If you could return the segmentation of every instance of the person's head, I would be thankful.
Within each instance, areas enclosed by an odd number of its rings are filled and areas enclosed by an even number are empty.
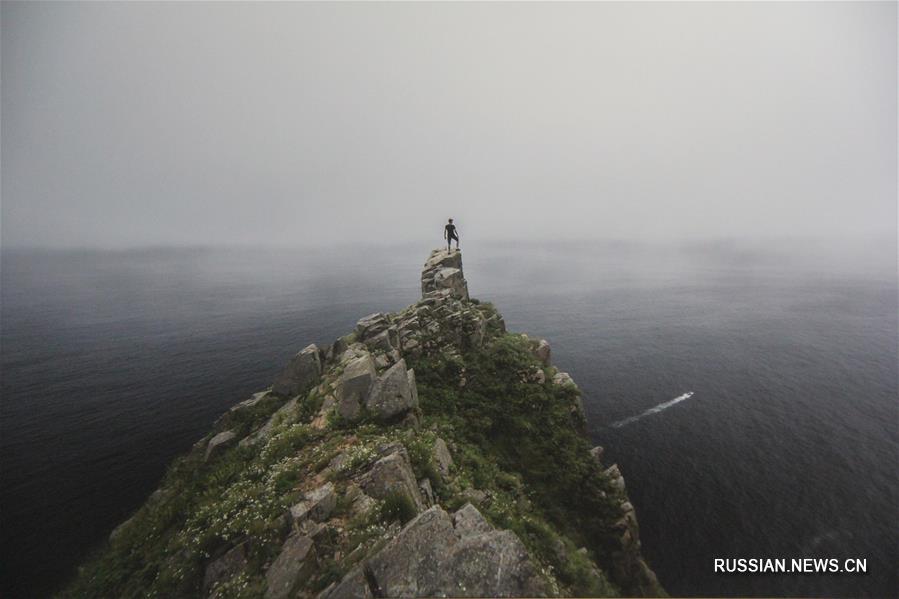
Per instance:
[[[451,218],[449,218],[448,221],[451,225],[453,223],[453,219]]]

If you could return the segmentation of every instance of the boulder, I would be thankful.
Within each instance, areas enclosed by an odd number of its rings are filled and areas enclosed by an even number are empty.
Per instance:
[[[373,556],[346,576],[341,582],[320,595],[320,599],[340,599],[352,597],[531,597],[546,596],[548,590],[522,543],[513,532],[493,529],[473,506],[467,505],[453,517],[438,506],[432,507],[409,522],[398,534]]]
[[[594,446],[590,451],[591,456],[598,462],[596,463],[601,463],[601,459],[605,449],[601,446]]]
[[[369,338],[364,343],[373,351],[381,351],[385,353],[389,353],[394,351],[400,349],[400,343],[398,331],[394,325]]]
[[[417,407],[417,390],[414,390],[414,375],[410,376],[406,368],[405,360],[401,359],[379,378],[371,388],[365,400],[365,406],[370,413],[380,420],[389,420]]]
[[[344,418],[352,420],[359,416],[361,406],[377,376],[375,365],[370,353],[364,352],[360,356],[350,359],[338,381],[336,395],[338,413]]]
[[[326,521],[336,506],[337,498],[333,484],[329,482],[305,494],[304,499],[290,508],[290,513],[292,521],[296,523],[306,519],[310,519],[319,522]]]
[[[420,512],[424,508],[424,503],[405,448],[398,444],[391,444],[392,451],[375,462],[370,469],[357,477],[357,481],[364,493],[374,498],[383,500],[393,494],[405,495]]]
[[[245,570],[247,565],[247,557],[245,544],[241,544],[232,548],[220,557],[212,561],[206,566],[203,583],[204,592],[207,593],[215,586],[229,580],[237,574]]]
[[[359,341],[376,335],[390,326],[390,322],[387,316],[382,313],[376,313],[365,316],[357,321],[355,332]]]
[[[236,442],[236,434],[232,431],[224,431],[212,437],[207,446],[205,454],[205,460],[208,461],[213,458]]]
[[[305,535],[294,533],[287,538],[283,545],[280,553],[265,574],[267,588],[265,594],[265,599],[286,599],[292,596],[294,590],[307,580],[315,565],[316,557],[312,539]]]
[[[312,344],[302,350],[294,356],[273,384],[272,392],[285,397],[292,397],[300,394],[317,384],[322,373],[320,353],[316,345]]]

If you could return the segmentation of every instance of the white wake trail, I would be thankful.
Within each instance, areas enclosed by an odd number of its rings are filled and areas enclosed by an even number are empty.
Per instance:
[[[662,411],[670,407],[688,399],[694,395],[694,392],[690,391],[683,394],[673,399],[653,407],[637,415],[616,422],[609,425],[613,428],[620,428],[645,417]]]

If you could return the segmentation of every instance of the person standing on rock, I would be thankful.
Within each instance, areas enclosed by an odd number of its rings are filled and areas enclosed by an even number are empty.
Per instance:
[[[459,246],[459,237],[455,226],[453,223],[453,219],[449,217],[448,223],[445,227],[444,236],[447,242],[447,251],[449,252],[451,248],[451,244],[452,240],[456,240],[456,248],[458,252]]]

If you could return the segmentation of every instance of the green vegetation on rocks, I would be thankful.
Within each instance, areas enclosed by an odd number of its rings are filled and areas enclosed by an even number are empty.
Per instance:
[[[62,597],[355,597],[432,595],[575,596],[660,595],[664,593],[640,554],[637,520],[617,466],[604,467],[584,435],[584,416],[576,384],[550,364],[547,342],[505,332],[503,319],[491,304],[469,299],[459,252],[434,251],[422,274],[423,300],[396,314],[373,314],[360,320],[354,333],[323,349],[309,345],[292,359],[271,390],[261,392],[227,412],[189,454],[174,461],[162,483],[137,513],[113,532],[106,547],[86,561]]]

